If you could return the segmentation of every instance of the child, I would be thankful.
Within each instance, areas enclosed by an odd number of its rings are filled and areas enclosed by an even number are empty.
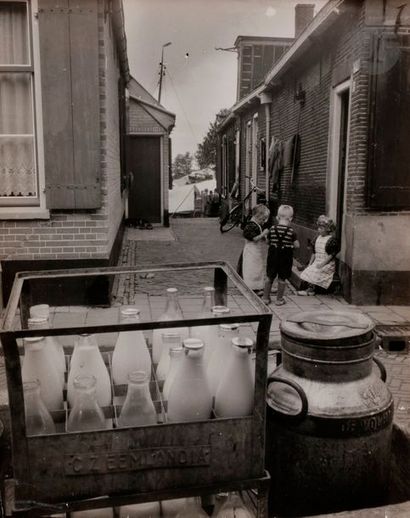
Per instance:
[[[335,224],[329,217],[322,215],[317,219],[318,236],[315,241],[314,248],[309,264],[301,274],[301,279],[308,283],[308,287],[306,290],[298,291],[298,295],[314,295],[317,287],[324,289],[328,289],[333,279],[335,271],[335,258],[340,249],[337,240],[332,236],[335,229]]]
[[[293,261],[293,252],[294,248],[299,248],[299,243],[295,231],[290,225],[293,218],[293,208],[288,205],[280,205],[277,214],[277,223],[270,228],[268,237],[269,247],[267,263],[267,278],[264,288],[263,301],[267,304],[271,303],[270,296],[273,281],[278,275],[278,283],[277,298],[275,304],[279,306],[285,304],[284,294],[286,285],[286,280],[290,278]]]
[[[268,233],[268,229],[262,230],[263,226],[269,218],[270,211],[264,204],[259,204],[254,207],[252,211],[252,218],[246,225],[243,231],[245,242],[243,250],[239,259],[238,268],[238,272],[243,278],[248,287],[258,293],[263,290],[264,284],[264,276],[266,252],[266,244],[264,241]]]

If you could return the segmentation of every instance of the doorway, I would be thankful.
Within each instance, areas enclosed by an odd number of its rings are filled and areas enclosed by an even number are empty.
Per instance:
[[[128,219],[134,221],[141,219],[151,223],[161,223],[162,190],[161,171],[161,137],[141,136],[129,136],[127,140],[127,166],[128,188]]]
[[[336,227],[336,236],[341,242],[343,226],[343,216],[345,212],[345,192],[347,161],[349,145],[350,98],[350,80],[341,84],[334,88],[333,97],[333,119],[331,145],[331,162],[329,184],[328,212],[330,217],[335,221]]]

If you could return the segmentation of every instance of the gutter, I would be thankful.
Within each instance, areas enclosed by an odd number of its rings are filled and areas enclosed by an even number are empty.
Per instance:
[[[265,78],[264,83],[265,89],[282,73],[286,71],[292,63],[302,55],[312,44],[315,38],[324,32],[336,19],[340,13],[339,9],[345,0],[332,0],[324,6],[312,21],[304,30],[289,49],[271,70]]]
[[[129,66],[127,54],[127,44],[125,31],[125,27],[123,5],[122,0],[113,0],[112,15],[115,36],[118,47],[120,62],[121,70],[125,80],[126,84],[129,82],[131,77],[130,74]]]
[[[236,118],[235,114],[232,112],[231,111],[221,123],[216,130],[218,132],[220,132],[222,130],[231,122]]]
[[[289,48],[286,52],[267,74],[262,84],[238,102],[231,108],[232,113],[238,112],[254,102],[258,101],[261,94],[270,89],[278,82],[279,76],[295,63],[313,43],[317,37],[329,28],[340,15],[339,9],[346,0],[330,0],[319,12],[311,22]]]

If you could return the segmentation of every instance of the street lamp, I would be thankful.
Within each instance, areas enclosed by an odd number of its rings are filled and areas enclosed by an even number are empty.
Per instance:
[[[171,45],[173,43],[171,42],[167,42],[167,43],[162,45],[161,59],[160,66],[160,73],[159,86],[158,101],[160,104],[162,88],[162,83],[164,72],[164,48]]]

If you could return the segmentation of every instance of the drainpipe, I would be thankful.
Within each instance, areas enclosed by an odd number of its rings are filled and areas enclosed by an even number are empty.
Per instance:
[[[266,135],[265,140],[266,144],[265,145],[265,185],[266,199],[269,200],[269,166],[268,161],[269,157],[270,137],[270,118],[272,98],[270,93],[262,92],[259,96],[261,105],[265,105],[265,123],[266,127],[265,132]]]

